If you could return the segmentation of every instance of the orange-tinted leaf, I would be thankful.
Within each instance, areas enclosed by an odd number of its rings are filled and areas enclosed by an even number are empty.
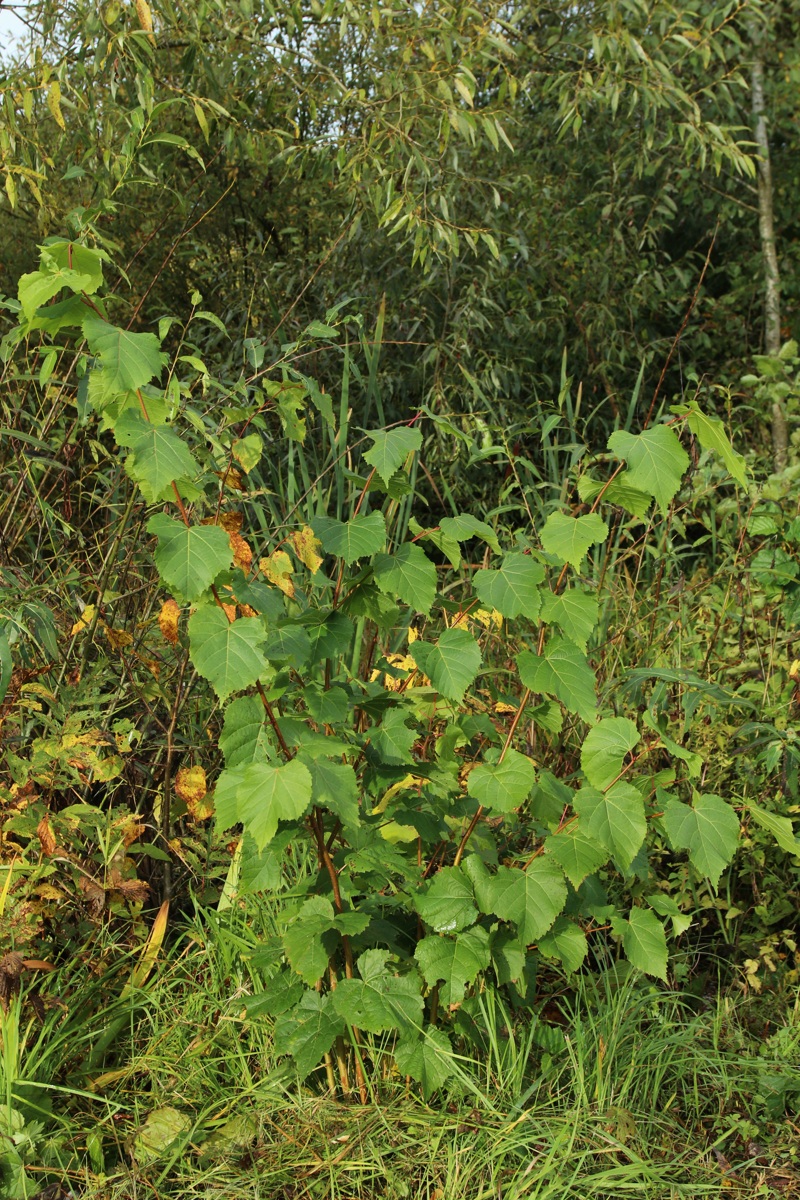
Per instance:
[[[229,535],[230,544],[233,551],[235,565],[239,566],[246,575],[249,573],[252,564],[253,554],[251,547],[245,539],[237,532],[230,532]]]
[[[46,813],[38,823],[36,831],[38,837],[40,841],[43,854],[48,857],[53,855],[56,849],[56,839],[49,822],[49,818]]]

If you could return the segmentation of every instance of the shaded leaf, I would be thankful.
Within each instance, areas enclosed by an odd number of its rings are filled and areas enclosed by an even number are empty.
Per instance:
[[[324,995],[311,990],[304,992],[299,1004],[295,1008],[281,1016],[276,1023],[274,1036],[276,1045],[282,1053],[287,1053],[294,1057],[300,1076],[305,1077],[320,1063],[333,1044],[336,1037],[345,1032],[345,1023],[333,1006],[330,994]]]
[[[474,901],[472,886],[468,877],[460,866],[443,867],[424,888],[415,895],[414,904],[422,919],[437,932],[455,932],[473,924],[478,916]]]
[[[489,933],[481,927],[473,927],[458,933],[453,937],[437,935],[424,938],[417,944],[415,956],[426,982],[431,986],[441,981],[441,999],[444,1004],[457,1003],[463,1000],[466,986],[474,981],[480,971],[485,970],[489,963]]]

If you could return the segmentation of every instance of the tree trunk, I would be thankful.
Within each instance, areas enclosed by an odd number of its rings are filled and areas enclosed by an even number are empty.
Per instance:
[[[755,140],[759,154],[758,173],[759,229],[764,270],[765,348],[767,355],[778,355],[781,345],[780,316],[780,277],[774,226],[773,203],[773,188],[764,96],[764,64],[761,42],[762,33],[753,25],[751,29],[751,39],[754,55],[751,70],[752,111]],[[780,399],[772,403],[772,433],[774,470],[777,474],[787,466],[788,432],[785,410]]]

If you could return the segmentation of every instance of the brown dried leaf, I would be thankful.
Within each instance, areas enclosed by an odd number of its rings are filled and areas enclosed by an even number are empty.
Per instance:
[[[178,640],[178,623],[180,615],[180,608],[174,599],[168,599],[162,606],[159,616],[158,621],[162,634],[171,644],[175,645]]]
[[[8,1002],[18,993],[20,976],[23,968],[23,960],[21,955],[15,952],[10,952],[0,959],[0,1006],[4,1012],[8,1012]]]
[[[49,817],[46,813],[37,824],[36,834],[40,841],[43,855],[49,857],[55,853],[57,842],[49,822]]]
[[[119,880],[114,886],[114,890],[120,894],[125,900],[131,903],[137,903],[144,902],[148,897],[150,889],[146,881],[135,879]]]
[[[98,917],[102,912],[105,906],[105,890],[94,880],[82,874],[79,878],[78,888],[82,893],[88,910],[91,916]]]

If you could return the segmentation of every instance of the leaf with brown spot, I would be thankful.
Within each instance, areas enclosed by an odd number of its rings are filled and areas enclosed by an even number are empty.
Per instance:
[[[276,550],[269,557],[260,559],[259,565],[261,570],[269,581],[276,586],[290,598],[294,598],[295,592],[294,586],[291,576],[294,569],[290,558],[284,551]]]
[[[246,575],[249,573],[252,563],[253,557],[253,553],[252,549],[246,540],[237,532],[230,532],[229,537],[231,548],[233,552],[235,565],[239,566]]]
[[[193,813],[193,809],[203,798],[207,792],[206,772],[200,764],[195,766],[181,768],[177,773],[175,785],[175,792],[187,805],[188,810]]]
[[[180,614],[180,608],[174,599],[168,599],[163,605],[160,612],[158,621],[163,637],[173,645],[177,644],[178,638],[178,625]]]
[[[216,522],[220,527],[231,533],[240,533],[243,521],[243,513],[235,511],[230,511],[220,514]],[[208,523],[214,523],[213,519],[209,519]]]
[[[323,555],[319,553],[322,549],[322,543],[315,535],[310,527],[304,526],[301,530],[293,532],[290,537],[294,550],[301,562],[314,574],[319,570],[323,560]]]

